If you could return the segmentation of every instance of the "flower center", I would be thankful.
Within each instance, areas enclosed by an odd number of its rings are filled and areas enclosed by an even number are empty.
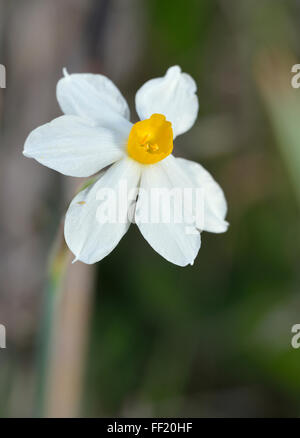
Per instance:
[[[129,156],[135,160],[143,164],[154,164],[166,158],[173,151],[173,134],[171,122],[166,121],[166,116],[159,114],[153,114],[150,118],[136,123],[133,126],[130,132],[128,140],[127,148]]]

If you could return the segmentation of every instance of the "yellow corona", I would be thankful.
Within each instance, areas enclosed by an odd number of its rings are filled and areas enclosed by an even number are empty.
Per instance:
[[[148,119],[140,121],[134,124],[129,135],[127,147],[129,156],[135,160],[143,164],[153,164],[162,160],[172,153],[173,147],[173,131],[171,122],[167,121],[165,116],[161,114],[154,114]]]

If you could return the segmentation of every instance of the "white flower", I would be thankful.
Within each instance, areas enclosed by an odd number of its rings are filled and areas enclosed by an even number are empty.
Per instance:
[[[200,248],[200,231],[204,230],[217,233],[227,231],[228,224],[225,220],[227,209],[226,201],[222,190],[212,177],[201,165],[184,159],[176,158],[171,154],[175,137],[189,130],[195,122],[198,111],[198,99],[196,95],[196,85],[192,77],[185,73],[176,65],[168,69],[164,77],[153,79],[145,83],[136,93],[136,109],[141,121],[131,125],[129,120],[130,116],[128,105],[117,87],[106,76],[89,74],[69,74],[64,70],[65,76],[57,84],[57,98],[64,115],[34,130],[27,138],[24,149],[24,155],[35,159],[41,163],[66,175],[77,177],[88,177],[110,165],[93,184],[75,196],[67,212],[64,231],[67,244],[78,260],[88,263],[94,263],[102,259],[112,251],[129,228],[130,222],[127,211],[133,206],[128,202],[123,202],[120,221],[103,223],[96,218],[102,204],[97,193],[105,188],[116,190],[119,180],[126,181],[129,190],[139,186],[139,192],[136,202],[135,218],[142,235],[157,252],[170,262],[182,266],[192,264]],[[141,219],[147,208],[154,208],[148,195],[152,187],[157,188],[201,188],[204,200],[201,212],[191,210],[188,234],[185,222],[177,223],[150,223]],[[193,217],[199,217],[199,212],[203,219],[200,225]]]

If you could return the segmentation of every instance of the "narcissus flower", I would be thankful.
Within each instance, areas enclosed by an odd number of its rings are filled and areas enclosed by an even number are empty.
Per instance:
[[[64,77],[57,83],[57,98],[64,115],[34,130],[27,138],[24,149],[24,155],[35,159],[40,163],[64,174],[75,177],[89,177],[104,169],[96,180],[74,198],[66,214],[65,225],[65,239],[76,260],[91,263],[101,260],[113,250],[128,229],[131,221],[129,211],[135,205],[133,216],[142,234],[155,251],[174,264],[184,266],[193,263],[201,244],[200,231],[220,233],[227,230],[228,224],[225,220],[227,209],[226,201],[222,190],[212,177],[200,164],[173,156],[173,139],[193,127],[198,111],[198,101],[195,81],[176,65],[167,70],[165,76],[147,81],[137,92],[135,102],[140,121],[134,124],[130,123],[130,113],[126,101],[115,85],[106,76],[90,74],[68,74],[65,70]],[[145,220],[146,213],[157,208],[157,202],[150,192],[154,189],[191,189],[201,189],[202,203],[190,203],[185,209],[183,220],[157,221]],[[119,181],[125,181],[129,190],[137,188],[133,199],[120,199],[118,221],[99,221],[99,214],[111,206],[99,194],[103,188],[117,192]],[[179,195],[180,190],[173,192],[173,198]]]

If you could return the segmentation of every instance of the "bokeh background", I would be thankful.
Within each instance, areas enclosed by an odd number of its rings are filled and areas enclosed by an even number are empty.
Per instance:
[[[287,417],[300,416],[300,350],[291,348],[291,327],[300,321],[300,210],[300,90],[291,88],[292,65],[300,62],[300,0],[25,0],[0,0],[0,63],[7,67],[7,89],[0,89],[0,173],[1,183],[0,323],[6,324],[8,348],[0,350],[0,415],[4,417],[63,416]],[[147,79],[163,75],[166,69],[177,63],[197,80],[200,105],[199,117],[192,130],[176,140],[174,154],[202,163],[224,188],[229,206],[229,232],[221,235],[203,233],[201,250],[194,266],[183,268],[171,265],[154,252],[133,225],[112,254],[95,266],[69,265],[59,293],[55,290],[58,267],[49,285],[48,252],[60,251],[61,220],[79,183],[22,156],[24,139],[32,129],[61,114],[55,95],[55,87],[64,66],[71,72],[89,72],[106,74],[115,82],[128,100],[135,120],[134,93]]]

